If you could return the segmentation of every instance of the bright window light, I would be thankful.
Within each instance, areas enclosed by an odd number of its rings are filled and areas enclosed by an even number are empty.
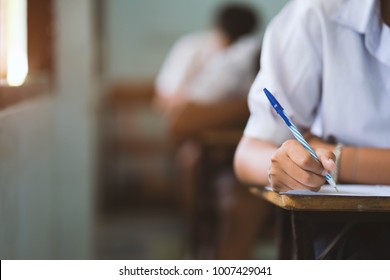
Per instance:
[[[26,78],[28,71],[27,48],[27,0],[0,0],[0,78],[1,84],[6,84],[10,86],[19,86],[23,84]]]

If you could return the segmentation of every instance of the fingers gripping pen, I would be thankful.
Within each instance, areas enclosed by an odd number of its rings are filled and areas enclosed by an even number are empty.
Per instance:
[[[308,150],[312,157],[319,161],[318,157],[317,156],[297,128],[290,119],[284,112],[283,108],[272,94],[265,88],[264,87],[264,92],[270,102],[272,106],[280,117],[282,118],[296,139],[303,145],[306,150]],[[325,178],[330,185],[334,187],[337,192],[338,192],[338,190],[335,182],[331,175],[328,172],[325,176]]]

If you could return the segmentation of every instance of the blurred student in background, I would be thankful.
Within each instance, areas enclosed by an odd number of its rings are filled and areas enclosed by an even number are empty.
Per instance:
[[[245,182],[262,186],[271,185],[274,191],[287,191],[293,189],[305,189],[316,191],[325,183],[324,172],[332,171],[335,179],[340,183],[355,184],[390,184],[389,168],[390,164],[390,112],[387,105],[390,101],[390,1],[364,0],[295,0],[290,2],[270,24],[265,34],[261,62],[262,68],[253,85],[249,97],[251,115],[235,156],[235,168],[240,178]],[[355,223],[330,257],[338,259],[388,259],[390,254],[389,225],[373,223]],[[268,88],[283,105],[296,125],[304,132],[309,143],[315,150],[321,162],[315,160],[292,135],[281,119],[277,116],[262,92],[264,87]],[[317,235],[316,254],[320,254],[321,248],[332,240],[344,225],[329,223],[314,229]]]
[[[212,27],[208,30],[191,33],[179,39],[175,44],[163,65],[156,82],[156,97],[155,104],[169,119],[171,134],[178,144],[176,155],[179,169],[180,185],[190,230],[197,230],[190,226],[196,211],[196,193],[201,183],[199,176],[202,154],[202,146],[195,140],[204,130],[211,128],[220,128],[243,124],[248,115],[247,102],[247,94],[259,67],[259,58],[261,41],[259,37],[254,35],[259,22],[259,18],[253,9],[243,4],[228,4],[219,8],[214,19]],[[266,215],[257,205],[258,200],[250,195],[244,188],[240,187],[235,179],[232,169],[232,161],[228,161],[215,176],[214,180],[217,194],[219,216],[216,251],[210,255],[204,254],[203,256],[222,259],[245,259],[253,257],[252,252],[259,224]]]
[[[240,4],[231,4],[221,7],[217,12],[212,27],[208,30],[191,33],[180,38],[174,45],[163,65],[156,82],[156,91],[162,107],[168,111],[173,107],[189,101],[201,103],[208,103],[222,101],[246,94],[255,76],[254,68],[257,63],[255,56],[260,47],[259,37],[252,36],[257,26],[257,17],[252,9]]]

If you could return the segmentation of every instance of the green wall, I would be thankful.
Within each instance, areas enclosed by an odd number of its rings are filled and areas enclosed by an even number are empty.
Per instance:
[[[104,30],[104,73],[109,82],[115,81],[119,79],[128,79],[133,80],[154,78],[158,71],[167,53],[175,40],[185,33],[207,28],[214,11],[221,4],[230,0],[159,0],[110,0],[104,2],[103,12],[104,22],[103,26]],[[242,0],[241,2],[250,4],[263,15],[263,27],[289,0]],[[259,30],[259,38],[261,35],[263,30]]]

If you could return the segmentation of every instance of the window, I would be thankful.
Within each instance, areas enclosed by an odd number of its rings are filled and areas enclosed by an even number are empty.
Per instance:
[[[0,62],[0,83],[12,86],[20,86],[24,82],[28,72],[27,47],[27,0],[0,0],[0,53],[1,57]]]
[[[47,93],[49,88],[53,85],[54,70],[53,63],[53,9],[52,0],[0,0],[0,109],[14,104],[31,97]]]

